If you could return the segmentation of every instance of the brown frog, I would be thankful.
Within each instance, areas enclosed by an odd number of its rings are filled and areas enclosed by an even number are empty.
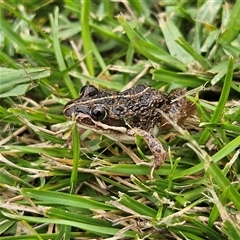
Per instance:
[[[75,119],[78,125],[83,128],[92,130],[108,137],[116,141],[119,141],[125,143],[134,143],[136,134],[140,135],[146,142],[154,157],[153,167],[156,168],[161,164],[162,164],[167,156],[167,154],[162,145],[156,137],[159,133],[161,129],[165,129],[171,127],[171,124],[162,116],[161,112],[163,112],[175,123],[180,124],[192,113],[194,108],[192,103],[185,97],[186,89],[177,89],[172,91],[168,94],[157,90],[144,84],[140,84],[122,92],[117,92],[106,90],[98,90],[95,86],[91,85],[84,86],[81,90],[80,97],[67,103],[65,106],[63,111],[64,115],[70,119]]]

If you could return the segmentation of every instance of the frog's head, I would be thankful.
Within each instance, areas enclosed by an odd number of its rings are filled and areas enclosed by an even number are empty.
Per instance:
[[[94,131],[107,136],[112,139],[123,142],[131,142],[135,139],[131,137],[130,141],[128,136],[125,135],[129,127],[126,124],[124,116],[125,108],[118,105],[117,96],[115,92],[101,90],[100,92],[94,85],[89,85],[85,86],[81,89],[80,97],[76,99],[69,102],[65,105],[63,112],[66,117],[77,122],[78,126],[86,129],[90,129]]]

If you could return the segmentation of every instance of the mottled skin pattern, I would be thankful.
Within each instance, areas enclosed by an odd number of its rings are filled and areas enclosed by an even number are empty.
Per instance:
[[[171,124],[167,120],[163,118],[160,112],[164,112],[174,123],[181,124],[193,111],[193,105],[183,96],[186,92],[185,89],[176,89],[168,94],[154,89],[144,84],[142,84],[131,88],[122,92],[116,92],[105,90],[99,90],[95,87],[91,85],[82,88],[80,97],[67,103],[63,112],[70,119],[75,118],[77,122],[81,127],[95,131],[105,135],[117,141],[129,143],[134,142],[135,136],[136,134],[141,135],[146,142],[154,157],[154,167],[158,167],[165,160],[167,153],[154,135],[158,134],[159,130],[166,128],[170,128]]]

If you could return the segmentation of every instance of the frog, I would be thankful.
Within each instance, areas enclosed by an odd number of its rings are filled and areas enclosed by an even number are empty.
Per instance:
[[[160,165],[164,162],[168,154],[157,137],[163,130],[171,128],[172,124],[166,119],[169,119],[176,124],[183,124],[185,120],[193,113],[194,109],[193,103],[186,98],[186,88],[178,88],[173,90],[168,93],[158,90],[145,84],[139,84],[121,92],[104,89],[99,89],[93,85],[87,85],[82,87],[79,97],[68,102],[65,106],[63,110],[64,115],[69,119],[74,119],[80,128],[89,129],[93,131],[106,136],[115,141],[128,144],[135,144],[136,135],[140,135],[149,148],[153,156],[152,165],[154,169],[158,169]],[[167,118],[162,115],[168,116]]]

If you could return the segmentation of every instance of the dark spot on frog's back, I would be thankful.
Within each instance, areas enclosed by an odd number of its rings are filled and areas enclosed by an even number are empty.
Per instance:
[[[115,106],[117,107],[113,107],[112,112],[117,115],[120,116],[120,115],[124,115],[126,112],[126,111],[125,107],[121,106]]]
[[[131,107],[131,110],[135,112],[136,112],[143,108],[143,106],[139,104],[133,103]]]
[[[105,99],[104,100],[107,105],[114,105],[115,103],[115,98],[107,98]]]
[[[149,94],[145,94],[141,96],[139,100],[139,104],[143,105],[141,106],[145,106],[149,105],[149,103],[151,100],[152,97],[154,97]]]

